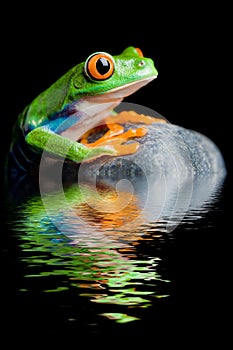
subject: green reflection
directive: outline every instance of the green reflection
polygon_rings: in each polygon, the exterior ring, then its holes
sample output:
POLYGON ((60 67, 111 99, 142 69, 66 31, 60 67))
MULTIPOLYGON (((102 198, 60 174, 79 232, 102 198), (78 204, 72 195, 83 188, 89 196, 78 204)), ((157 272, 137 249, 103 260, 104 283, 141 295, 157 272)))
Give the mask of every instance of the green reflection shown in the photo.
POLYGON ((125 305, 130 306, 135 305, 144 307, 147 306, 151 302, 147 299, 135 296, 126 296, 127 291, 123 291, 123 293, 116 294, 113 296, 109 295, 103 296, 102 295, 100 299, 96 294, 95 299, 92 299, 92 301, 99 303, 105 303, 121 305, 125 305))
POLYGON ((58 287, 55 289, 48 290, 50 289, 46 290, 43 291, 47 292, 53 292, 51 293, 56 292, 58 292, 66 290, 68 290, 68 287, 58 287))
MULTIPOLYGON (((44 278, 55 276, 60 278, 53 281, 47 280, 47 284, 43 291, 47 293, 57 293, 75 287, 80 296, 87 297, 93 302, 101 304, 119 305, 125 307, 148 307, 151 303, 153 297, 168 296, 159 290, 158 284, 166 283, 157 272, 157 268, 160 261, 158 257, 149 257, 138 259, 136 249, 136 243, 147 237, 147 231, 141 229, 140 225, 143 221, 136 197, 126 192, 118 193, 108 188, 100 188, 98 194, 93 187, 73 185, 61 192, 52 193, 44 196, 33 196, 17 209, 21 216, 15 223, 15 228, 20 236, 21 259, 27 266, 25 277, 33 279, 44 278), (104 204, 99 206, 100 195, 104 204), (60 284, 54 286, 54 282, 60 284), (127 201, 123 206, 125 198, 127 201)), ((122 323, 137 319, 125 313, 102 313, 107 317, 122 323)), ((28 290, 23 285, 21 289, 28 290)))
POLYGON ((132 321, 139 320, 139 318, 130 316, 126 315, 128 314, 116 313, 103 313, 100 315, 104 316, 108 317, 107 318, 115 320, 118 323, 126 323, 132 321))

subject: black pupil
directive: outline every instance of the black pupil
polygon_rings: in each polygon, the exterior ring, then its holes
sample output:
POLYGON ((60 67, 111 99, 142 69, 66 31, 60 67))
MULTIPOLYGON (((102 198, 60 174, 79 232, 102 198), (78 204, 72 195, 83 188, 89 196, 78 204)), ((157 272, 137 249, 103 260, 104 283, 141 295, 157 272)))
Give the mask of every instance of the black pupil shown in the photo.
POLYGON ((99 73, 99 74, 103 75, 107 73, 108 72, 110 68, 110 64, 108 60, 104 58, 99 58, 97 62, 96 61, 96 66, 97 70, 99 73))

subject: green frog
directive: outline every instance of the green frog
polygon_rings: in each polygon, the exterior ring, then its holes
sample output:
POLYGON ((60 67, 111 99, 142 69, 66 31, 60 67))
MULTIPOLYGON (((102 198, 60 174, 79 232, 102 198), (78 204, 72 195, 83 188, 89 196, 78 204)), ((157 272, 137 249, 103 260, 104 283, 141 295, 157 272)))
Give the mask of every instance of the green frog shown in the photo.
POLYGON ((34 155, 41 155, 45 150, 51 157, 59 157, 67 161, 78 163, 89 161, 101 156, 115 156, 131 154, 137 151, 139 144, 134 138, 143 136, 147 132, 145 127, 133 127, 125 132, 123 124, 129 122, 135 124, 141 123, 148 124, 155 122, 156 118, 133 112, 123 112, 117 113, 114 109, 127 96, 133 93, 156 78, 158 74, 152 59, 144 57, 142 51, 138 48, 130 46, 124 50, 121 54, 113 56, 105 52, 94 52, 83 62, 75 66, 31 102, 19 116, 15 126, 10 151, 11 165, 13 161, 18 171, 27 171, 27 164, 34 161, 34 155), (89 136, 100 124, 105 126, 105 133, 96 142, 89 142, 89 136))

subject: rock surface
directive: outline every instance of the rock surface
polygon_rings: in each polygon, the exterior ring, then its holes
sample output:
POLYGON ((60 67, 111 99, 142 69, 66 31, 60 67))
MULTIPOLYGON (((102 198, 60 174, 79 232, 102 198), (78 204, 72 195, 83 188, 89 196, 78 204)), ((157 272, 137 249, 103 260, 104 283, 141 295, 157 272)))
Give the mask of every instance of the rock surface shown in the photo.
POLYGON ((214 174, 224 175, 226 171, 224 160, 220 151, 216 145, 207 137, 195 131, 186 129, 182 127, 172 124, 167 124, 155 123, 147 127, 149 131, 143 138, 134 139, 141 144, 138 150, 135 154, 111 158, 107 157, 102 157, 94 161, 82 164, 80 171, 87 176, 91 176, 95 175, 114 178, 124 177, 122 176, 130 177, 142 174, 149 176, 152 174, 158 174, 168 176, 181 176, 185 178, 192 175, 197 176, 208 176, 214 174))

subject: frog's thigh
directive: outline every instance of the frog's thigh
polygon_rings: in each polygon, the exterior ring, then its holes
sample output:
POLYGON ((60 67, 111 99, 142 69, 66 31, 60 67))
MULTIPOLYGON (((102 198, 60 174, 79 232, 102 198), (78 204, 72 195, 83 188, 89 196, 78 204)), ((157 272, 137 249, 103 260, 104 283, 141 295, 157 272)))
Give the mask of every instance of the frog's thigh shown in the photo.
POLYGON ((161 118, 157 118, 148 116, 143 114, 139 114, 134 111, 123 111, 114 116, 107 117, 106 119, 106 123, 109 125, 112 123, 124 123, 122 124, 131 123, 136 123, 151 124, 156 122, 163 123, 167 123, 167 121, 165 119, 161 118))

